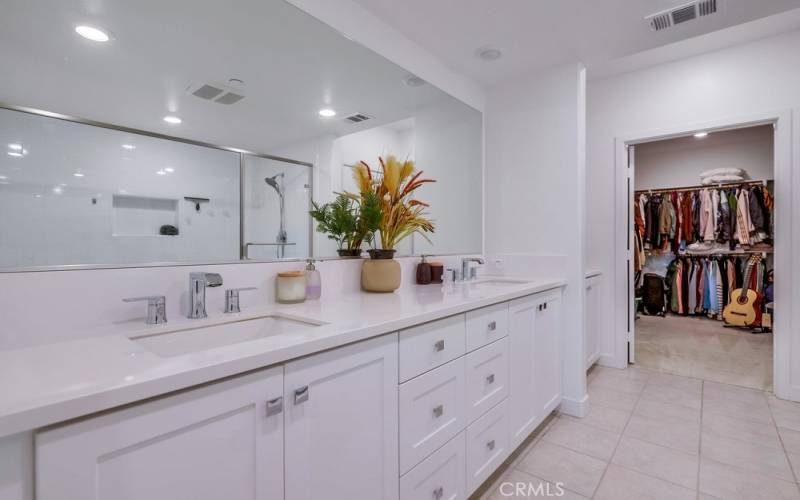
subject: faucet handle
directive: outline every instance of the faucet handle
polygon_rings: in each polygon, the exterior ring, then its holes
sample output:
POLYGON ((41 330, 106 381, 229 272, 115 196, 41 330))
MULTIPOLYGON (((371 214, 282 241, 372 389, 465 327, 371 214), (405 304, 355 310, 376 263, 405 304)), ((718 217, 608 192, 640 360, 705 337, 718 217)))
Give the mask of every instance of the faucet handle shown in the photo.
POLYGON ((240 312, 239 297, 239 292, 246 291, 257 290, 257 287, 242 287, 240 288, 227 289, 225 293, 225 313, 236 313, 240 312))
POLYGON ((146 324, 160 324, 167 323, 166 310, 166 297, 162 295, 156 295, 152 296, 144 296, 140 297, 124 298, 122 302, 130 302, 147 301, 147 311, 146 324))

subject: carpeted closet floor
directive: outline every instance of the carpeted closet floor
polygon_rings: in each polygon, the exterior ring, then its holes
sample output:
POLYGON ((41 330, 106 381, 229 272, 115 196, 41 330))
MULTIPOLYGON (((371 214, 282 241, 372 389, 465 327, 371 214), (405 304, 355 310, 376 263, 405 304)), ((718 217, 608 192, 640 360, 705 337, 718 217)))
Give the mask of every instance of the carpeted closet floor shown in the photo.
POLYGON ((748 329, 725 328, 722 322, 704 318, 669 315, 662 317, 641 315, 636 321, 635 344, 635 360, 637 366, 650 369, 717 382, 770 391, 773 385, 773 337, 771 333, 752 334, 748 329))

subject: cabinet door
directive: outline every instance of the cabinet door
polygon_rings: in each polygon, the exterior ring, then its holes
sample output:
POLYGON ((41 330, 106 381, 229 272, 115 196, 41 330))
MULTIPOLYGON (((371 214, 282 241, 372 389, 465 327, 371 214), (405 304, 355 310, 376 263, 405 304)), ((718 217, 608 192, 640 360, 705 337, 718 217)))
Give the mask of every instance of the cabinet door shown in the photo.
POLYGON ((283 494, 283 416, 282 412, 283 368, 278 367, 195 389, 41 432, 36 435, 36 497, 40 500, 61 499, 132 500, 230 500, 279 499, 283 494))
POLYGON ((545 417, 561 403, 561 378, 562 374, 561 361, 561 300, 560 295, 551 295, 541 298, 537 306, 535 324, 534 375, 537 398, 537 412, 541 419, 545 417))
POLYGON ((538 424, 539 414, 537 410, 537 403, 535 387, 534 358, 535 349, 534 340, 535 324, 537 313, 537 307, 540 303, 535 297, 530 296, 511 301, 509 309, 509 414, 511 449, 515 449, 535 428, 538 424))
POLYGON ((397 499, 399 487, 398 449, 398 355, 397 334, 392 334, 315 355, 285 365, 286 419, 286 500, 327 499, 332 500, 375 499, 397 499))

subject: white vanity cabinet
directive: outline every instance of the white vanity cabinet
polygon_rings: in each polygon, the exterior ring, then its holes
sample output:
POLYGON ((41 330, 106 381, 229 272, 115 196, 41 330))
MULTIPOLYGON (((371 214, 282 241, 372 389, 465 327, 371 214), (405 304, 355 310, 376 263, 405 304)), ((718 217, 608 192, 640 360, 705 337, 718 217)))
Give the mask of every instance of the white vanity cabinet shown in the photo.
POLYGON ((285 365, 286 408, 285 413, 285 442, 286 500, 325 499, 330 500, 377 499, 392 500, 398 498, 399 486, 398 453, 398 357, 397 334, 390 334, 290 362, 285 365))
POLYGON ((41 500, 79 499, 84 500, 237 500, 278 499, 283 497, 283 367, 276 367, 143 403, 36 433, 36 499, 41 500))
POLYGON ((511 302, 509 308, 509 421, 511 436, 510 449, 517 448, 546 416, 561 403, 561 297, 560 293, 541 294, 520 298, 511 302))
POLYGON ((322 498, 329 500, 408 500, 420 498, 460 500, 473 493, 561 401, 561 291, 551 290, 459 314, 304 357, 282 364, 39 431, 36 435, 36 499, 127 500, 304 500, 322 498))

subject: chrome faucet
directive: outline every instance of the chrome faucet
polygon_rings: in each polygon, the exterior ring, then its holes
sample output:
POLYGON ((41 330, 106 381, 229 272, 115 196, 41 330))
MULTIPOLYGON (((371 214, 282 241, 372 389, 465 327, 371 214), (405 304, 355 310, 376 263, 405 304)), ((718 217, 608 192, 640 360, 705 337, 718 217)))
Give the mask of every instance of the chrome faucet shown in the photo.
POLYGON ((206 306, 206 287, 220 287, 223 283, 222 276, 216 273, 194 272, 190 273, 189 286, 189 311, 188 318, 193 319, 198 319, 207 317, 206 306))
POLYGON ((484 261, 482 258, 472 257, 469 258, 462 258, 461 280, 466 281, 470 281, 476 279, 477 275, 476 268, 470 265, 473 262, 483 265, 484 261))

